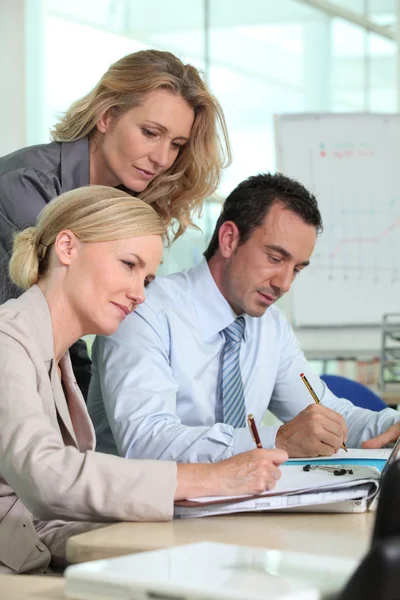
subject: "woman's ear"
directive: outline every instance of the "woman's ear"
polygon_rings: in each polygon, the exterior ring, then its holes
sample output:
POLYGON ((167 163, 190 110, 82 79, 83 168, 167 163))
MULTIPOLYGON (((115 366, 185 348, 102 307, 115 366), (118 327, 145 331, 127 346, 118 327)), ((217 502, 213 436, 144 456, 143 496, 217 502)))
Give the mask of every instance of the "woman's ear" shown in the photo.
POLYGON ((229 258, 234 252, 238 246, 240 239, 240 234, 237 225, 232 221, 226 221, 220 226, 219 233, 219 249, 221 253, 224 258, 229 258))
POLYGON ((112 110, 113 109, 109 108, 101 114, 101 115, 96 122, 96 125, 99 132, 103 134, 107 132, 110 127, 113 117, 112 110))
POLYGON ((71 264, 76 258, 78 253, 79 245, 79 241, 75 234, 68 230, 63 230, 57 234, 54 244, 54 250, 61 264, 67 266, 71 264))

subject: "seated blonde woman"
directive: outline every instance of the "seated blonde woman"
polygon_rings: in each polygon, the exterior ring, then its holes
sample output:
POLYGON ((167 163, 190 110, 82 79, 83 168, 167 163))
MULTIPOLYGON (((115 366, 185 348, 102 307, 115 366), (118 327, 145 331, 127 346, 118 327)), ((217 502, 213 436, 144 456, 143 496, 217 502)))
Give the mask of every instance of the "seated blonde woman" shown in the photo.
POLYGON ((63 564, 66 538, 112 520, 139 521, 161 521, 173 518, 173 500, 204 495, 225 495, 255 493, 273 487, 280 474, 278 466, 288 456, 281 450, 255 450, 215 464, 186 465, 168 461, 131 460, 94 452, 95 440, 93 428, 72 371, 68 349, 80 337, 87 334, 111 335, 135 307, 144 301, 144 286, 154 277, 161 258, 164 229, 160 218, 150 206, 114 188, 91 186, 67 192, 48 204, 41 213, 36 227, 29 227, 16 236, 10 266, 10 275, 15 284, 27 291, 16 300, 8 300, 0 309, 0 572, 45 572, 53 557, 54 563, 63 564))

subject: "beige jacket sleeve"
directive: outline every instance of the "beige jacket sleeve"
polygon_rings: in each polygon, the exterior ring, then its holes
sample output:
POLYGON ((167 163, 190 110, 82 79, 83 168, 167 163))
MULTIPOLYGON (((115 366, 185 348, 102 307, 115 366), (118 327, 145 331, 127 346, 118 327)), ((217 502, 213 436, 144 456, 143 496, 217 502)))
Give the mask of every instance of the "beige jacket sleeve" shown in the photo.
POLYGON ((34 515, 42 520, 65 519, 92 521, 121 520, 131 521, 138 520, 158 521, 171 519, 173 514, 173 502, 176 485, 176 464, 172 462, 145 460, 130 460, 91 451, 81 452, 73 444, 66 445, 59 427, 52 389, 49 378, 40 377, 27 347, 14 338, 0 332, 0 421, 1 425, 0 446, 0 485, 6 482, 34 515))

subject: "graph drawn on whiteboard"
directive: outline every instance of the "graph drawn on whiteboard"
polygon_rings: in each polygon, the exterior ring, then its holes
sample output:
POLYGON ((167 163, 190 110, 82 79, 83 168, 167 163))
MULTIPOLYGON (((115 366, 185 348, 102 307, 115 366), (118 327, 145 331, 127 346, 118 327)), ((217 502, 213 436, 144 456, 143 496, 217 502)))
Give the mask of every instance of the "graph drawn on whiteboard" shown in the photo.
POLYGON ((293 315, 296 326, 378 324, 385 312, 398 312, 400 308, 400 117, 396 115, 283 115, 276 118, 276 132, 279 170, 303 183, 317 196, 324 223, 324 233, 319 237, 309 268, 302 273, 293 285, 293 315))

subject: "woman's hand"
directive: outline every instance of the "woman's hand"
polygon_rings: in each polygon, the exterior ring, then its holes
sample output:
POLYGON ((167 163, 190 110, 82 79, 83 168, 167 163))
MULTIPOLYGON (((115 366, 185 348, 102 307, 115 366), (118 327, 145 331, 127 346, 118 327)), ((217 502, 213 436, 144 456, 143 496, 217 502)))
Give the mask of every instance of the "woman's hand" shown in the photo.
POLYGON ((287 460, 288 456, 286 452, 282 450, 275 450, 255 449, 222 461, 213 465, 217 471, 218 483, 218 490, 215 491, 215 495, 224 495, 257 494, 274 488, 281 475, 278 466, 287 460))
POLYGON ((230 496, 246 494, 258 494, 274 488, 281 474, 278 466, 289 458, 284 450, 255 449, 235 456, 214 464, 178 464, 178 483, 175 496, 175 500, 204 496, 230 496))

